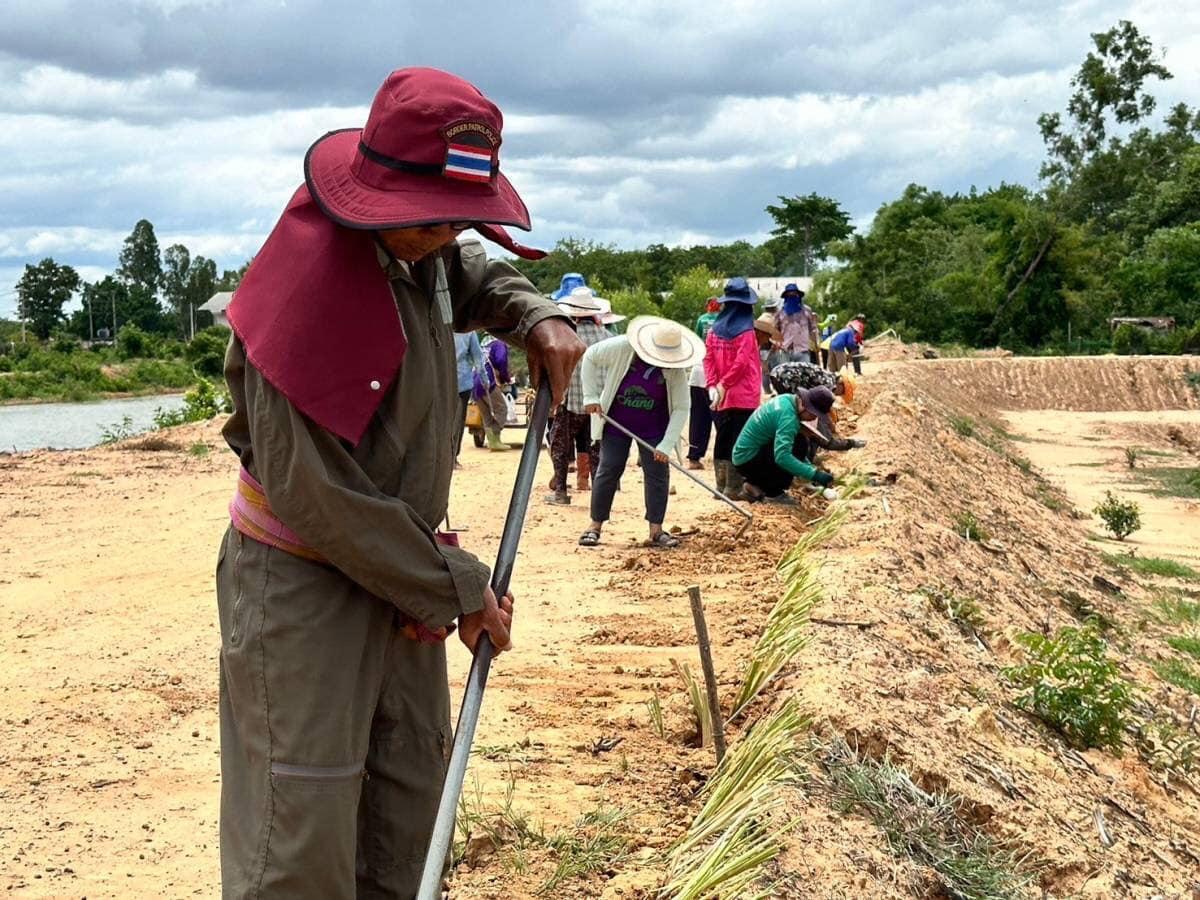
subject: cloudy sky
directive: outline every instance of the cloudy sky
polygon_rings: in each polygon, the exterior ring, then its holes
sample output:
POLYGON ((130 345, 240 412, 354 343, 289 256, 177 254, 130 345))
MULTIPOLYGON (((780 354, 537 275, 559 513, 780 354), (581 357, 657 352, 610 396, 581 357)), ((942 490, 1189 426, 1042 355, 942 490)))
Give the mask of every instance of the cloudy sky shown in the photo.
POLYGON ((0 38, 0 315, 13 315, 16 283, 25 264, 48 256, 77 267, 87 280, 113 271, 122 241, 140 217, 154 222, 162 248, 178 242, 231 268, 253 255, 301 176, 304 151, 324 131, 362 124, 373 93, 389 70, 406 65, 436 65, 472 80, 506 112, 502 166, 526 199, 535 220, 531 242, 546 246, 569 234, 634 248, 655 241, 679 245, 762 238, 771 225, 762 208, 778 196, 817 192, 837 198, 864 229, 877 208, 913 181, 950 192, 1007 181, 1034 185, 1042 150, 1035 117, 1064 107, 1071 76, 1090 47, 1089 35, 1129 17, 1161 48, 1176 78, 1157 91, 1163 108, 1180 99, 1200 104, 1200 3, 1090 0, 1059 5, 1020 0, 935 3, 744 0, 526 0, 518 4, 360 0, 349 13, 314 0, 9 0, 0 38))

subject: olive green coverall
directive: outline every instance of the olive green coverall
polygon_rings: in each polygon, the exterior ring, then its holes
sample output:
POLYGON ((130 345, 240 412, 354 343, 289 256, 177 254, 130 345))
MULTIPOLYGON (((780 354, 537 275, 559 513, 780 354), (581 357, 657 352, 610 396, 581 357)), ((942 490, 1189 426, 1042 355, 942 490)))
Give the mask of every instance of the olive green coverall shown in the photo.
POLYGON ((487 260, 481 245, 470 240, 442 250, 455 320, 446 325, 434 299, 434 257, 409 265, 380 254, 408 340, 406 356, 361 441, 354 447, 309 420, 249 364, 239 340, 231 340, 224 369, 234 408, 223 434, 245 468, 261 483, 273 513, 331 564, 315 563, 251 539, 230 527, 221 545, 216 575, 220 626, 221 860, 224 897, 412 897, 415 893, 442 785, 451 739, 445 647, 408 640, 399 629, 410 617, 434 630, 482 607, 490 570, 470 553, 435 543, 434 530, 445 517, 453 462, 458 393, 453 332, 486 327, 519 345, 538 321, 561 313, 509 264, 487 260))

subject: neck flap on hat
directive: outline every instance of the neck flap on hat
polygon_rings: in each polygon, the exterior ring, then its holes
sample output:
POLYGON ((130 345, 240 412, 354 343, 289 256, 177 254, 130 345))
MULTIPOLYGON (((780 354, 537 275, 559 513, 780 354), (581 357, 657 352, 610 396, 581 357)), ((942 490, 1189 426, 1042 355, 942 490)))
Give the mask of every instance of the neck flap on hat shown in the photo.
POLYGON ((305 185, 298 189, 241 282, 227 311, 229 321, 253 366, 303 414, 345 440, 357 444, 397 372, 408 345, 386 274, 380 265, 372 232, 339 227, 319 210, 305 185))
POLYGON ((733 302, 725 302, 711 330, 719 338, 730 340, 745 332, 754 329, 754 308, 752 304, 733 302))

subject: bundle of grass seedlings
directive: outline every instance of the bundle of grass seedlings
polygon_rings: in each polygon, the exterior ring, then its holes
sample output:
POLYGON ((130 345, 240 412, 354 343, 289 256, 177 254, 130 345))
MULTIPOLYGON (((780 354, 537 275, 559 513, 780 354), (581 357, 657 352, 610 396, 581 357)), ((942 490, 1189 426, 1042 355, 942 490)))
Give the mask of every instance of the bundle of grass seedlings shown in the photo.
MULTIPOLYGON (((776 857, 782 848, 778 838, 787 831, 788 825, 772 829, 772 817, 777 816, 783 803, 779 788, 796 780, 799 773, 797 740, 808 724, 791 700, 776 713, 758 724, 731 750, 704 789, 705 802, 686 834, 671 851, 667 881, 659 895, 679 900, 741 896, 761 875, 762 866, 776 857)), ((769 891, 758 896, 771 896, 769 891)))
POLYGON ((784 593, 769 614, 764 631, 755 647, 729 717, 731 721, 742 713, 764 688, 810 641, 808 627, 812 610, 822 599, 821 586, 808 554, 830 540, 843 524, 849 512, 848 501, 862 489, 865 480, 855 476, 844 490, 841 500, 831 506, 796 543, 779 563, 778 570, 785 585, 784 593))

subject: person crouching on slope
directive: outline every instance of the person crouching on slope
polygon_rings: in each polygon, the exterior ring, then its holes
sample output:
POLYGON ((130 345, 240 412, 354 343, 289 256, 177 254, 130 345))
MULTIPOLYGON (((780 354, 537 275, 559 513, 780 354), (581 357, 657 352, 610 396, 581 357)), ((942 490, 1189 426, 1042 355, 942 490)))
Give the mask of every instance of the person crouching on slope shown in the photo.
POLYGON ((755 411, 740 434, 733 452, 733 463, 745 481, 744 492, 751 501, 763 500, 783 504, 795 504, 786 491, 798 476, 826 489, 833 483, 833 476, 808 462, 813 443, 831 450, 842 451, 865 446, 865 441, 825 437, 819 429, 819 423, 828 416, 834 401, 833 393, 822 386, 776 397, 755 411))
POLYGON ((669 491, 668 454, 677 444, 689 411, 688 369, 704 357, 704 346, 695 334, 674 322, 653 316, 638 316, 631 321, 626 334, 589 346, 581 363, 585 410, 592 414, 592 437, 600 440, 600 461, 592 488, 590 525, 578 542, 585 547, 599 544, 603 523, 609 519, 614 495, 628 460, 632 439, 619 429, 603 422, 600 412, 655 448, 652 452, 639 443, 638 448, 644 483, 645 516, 649 524, 649 544, 662 549, 677 546, 678 539, 663 529, 669 491))

